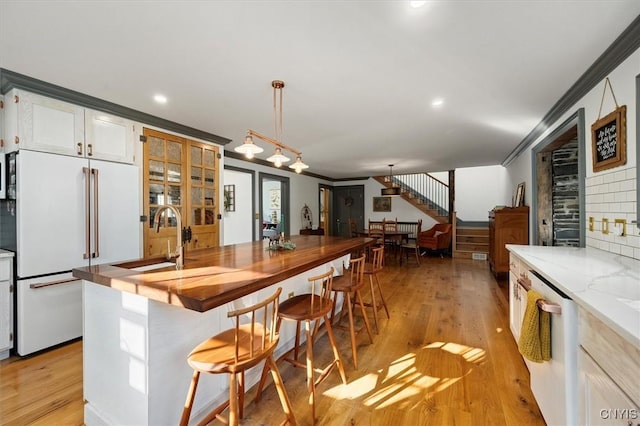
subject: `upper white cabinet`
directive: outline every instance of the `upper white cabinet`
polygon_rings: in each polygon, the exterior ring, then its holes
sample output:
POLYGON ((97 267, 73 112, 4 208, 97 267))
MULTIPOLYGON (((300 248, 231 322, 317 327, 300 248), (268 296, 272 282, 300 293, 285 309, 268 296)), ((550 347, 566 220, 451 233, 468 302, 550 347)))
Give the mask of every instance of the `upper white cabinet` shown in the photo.
POLYGON ((87 156, 93 158, 118 162, 133 163, 133 144, 134 138, 133 123, 123 118, 107 114, 97 111, 85 109, 85 147, 87 156))
POLYGON ((133 124, 125 119, 85 108, 62 101, 20 90, 14 89, 5 96, 5 143, 7 152, 24 149, 81 157, 93 158, 126 163, 133 163, 133 124))

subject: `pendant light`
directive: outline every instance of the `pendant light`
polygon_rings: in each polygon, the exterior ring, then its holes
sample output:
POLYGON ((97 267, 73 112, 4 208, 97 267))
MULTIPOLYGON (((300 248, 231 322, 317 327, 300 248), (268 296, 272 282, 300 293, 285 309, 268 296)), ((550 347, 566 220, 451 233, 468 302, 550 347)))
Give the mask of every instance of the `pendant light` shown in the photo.
POLYGON ((399 186, 395 186, 394 183, 392 170, 393 164, 390 164, 389 167, 390 167, 389 182, 391 183, 391 187, 386 187, 381 189, 381 195, 384 196, 397 196, 401 194, 401 189, 399 186))
POLYGON ((237 152, 244 154, 247 159, 253 158, 255 154, 263 152, 262 148, 253 143, 253 136, 275 146, 274 154, 267 158, 266 160, 274 164, 275 167, 281 167, 283 163, 289 162, 290 158, 286 156, 283 152, 285 150, 289 151, 296 155, 296 161, 288 167, 299 173, 303 170, 310 167, 302 161, 302 153, 282 143, 282 90, 286 84, 280 80, 274 80, 271 84, 273 88, 273 106, 274 128, 275 138, 271 138, 249 129, 248 128, 244 143, 240 146, 233 149, 237 152))

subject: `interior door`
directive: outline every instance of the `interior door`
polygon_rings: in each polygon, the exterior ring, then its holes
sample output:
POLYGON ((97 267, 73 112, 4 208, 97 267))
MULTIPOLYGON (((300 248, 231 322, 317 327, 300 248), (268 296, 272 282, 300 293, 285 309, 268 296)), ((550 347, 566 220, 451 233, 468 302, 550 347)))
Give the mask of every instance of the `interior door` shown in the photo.
POLYGON ((333 188, 332 216, 334 221, 331 231, 331 235, 349 237, 351 233, 348 220, 352 219, 356 221, 357 229, 364 229, 364 185, 354 185, 352 186, 337 186, 333 188))
POLYGON ((85 228, 89 217, 86 203, 86 181, 82 169, 88 167, 87 159, 31 151, 21 150, 17 156, 17 248, 19 254, 17 258, 17 276, 22 278, 59 272, 68 271, 76 267, 88 266, 88 258, 85 258, 87 238, 85 228))

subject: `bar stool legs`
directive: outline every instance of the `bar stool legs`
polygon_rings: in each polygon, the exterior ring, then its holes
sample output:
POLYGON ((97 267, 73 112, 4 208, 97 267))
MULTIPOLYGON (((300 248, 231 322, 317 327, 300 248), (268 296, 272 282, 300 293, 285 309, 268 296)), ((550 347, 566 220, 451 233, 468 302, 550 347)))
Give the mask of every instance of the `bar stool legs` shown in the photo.
MULTIPOLYGON (((347 383, 342 359, 339 353, 331 325, 328 316, 333 307, 333 301, 330 296, 331 295, 334 269, 330 268, 328 272, 308 279, 312 286, 310 294, 301 294, 293 297, 281 303, 278 309, 278 319, 276 330, 280 331, 280 326, 283 319, 296 321, 296 329, 295 346, 279 358, 288 362, 297 367, 302 367, 306 369, 307 388, 309 393, 309 405, 311 405, 312 425, 316 422, 315 408, 316 396, 315 387, 319 384, 329 375, 333 368, 337 366, 343 384, 347 383), (320 320, 323 320, 334 356, 334 360, 321 370, 314 368, 313 348, 320 320), (304 330, 306 337, 306 362, 302 363, 297 359, 299 343, 300 326, 304 322, 304 330), (295 358, 286 358, 292 351, 295 358), (314 380, 315 371, 320 373, 318 378, 314 380), (320 289, 320 294, 315 294, 314 288, 320 289)), ((263 370, 255 398, 256 402, 260 400, 262 391, 266 380, 266 370, 263 370)))
POLYGON ((382 271, 382 263, 384 255, 384 247, 372 248, 372 262, 365 264, 364 274, 369 276, 371 297, 371 303, 364 305, 372 307, 373 311, 376 334, 379 334, 378 315, 378 308, 376 300, 376 292, 375 288, 377 287, 377 292, 380 298, 380 301, 382 305, 380 308, 384 308, 388 319, 390 316, 382 291, 377 274, 377 272, 382 271), (375 280, 375 286, 374 283, 374 278, 375 280))

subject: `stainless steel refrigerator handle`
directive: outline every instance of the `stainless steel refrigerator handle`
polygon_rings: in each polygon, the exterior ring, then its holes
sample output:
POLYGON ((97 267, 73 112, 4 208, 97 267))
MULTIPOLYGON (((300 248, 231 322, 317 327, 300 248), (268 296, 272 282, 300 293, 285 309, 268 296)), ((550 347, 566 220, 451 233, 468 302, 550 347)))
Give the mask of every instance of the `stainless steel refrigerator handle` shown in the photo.
POLYGON ((66 279, 60 280, 47 282, 37 283, 30 284, 29 287, 32 289, 36 289, 43 288, 51 286, 59 285, 79 281, 79 279, 75 278, 68 278, 70 279, 66 279))
POLYGON ((99 192, 99 184, 98 180, 99 174, 99 170, 92 167, 91 172, 94 176, 94 240, 94 244, 95 250, 91 257, 95 258, 99 257, 99 210, 98 206, 99 192))
POLYGON ((83 172, 85 180, 85 252, 83 255, 83 259, 89 259, 91 250, 90 243, 90 169, 87 167, 83 167, 83 172))

